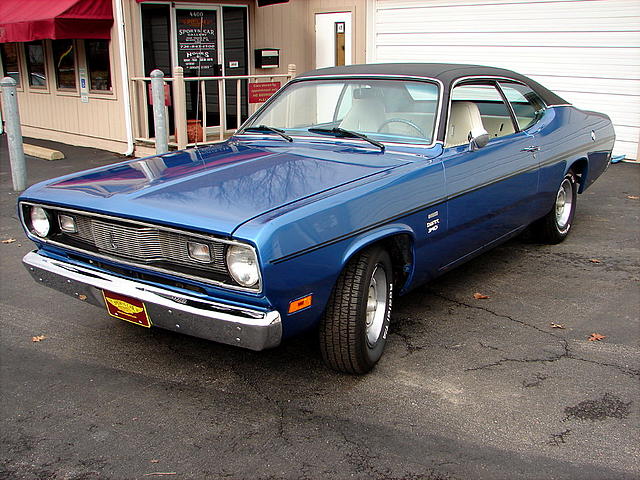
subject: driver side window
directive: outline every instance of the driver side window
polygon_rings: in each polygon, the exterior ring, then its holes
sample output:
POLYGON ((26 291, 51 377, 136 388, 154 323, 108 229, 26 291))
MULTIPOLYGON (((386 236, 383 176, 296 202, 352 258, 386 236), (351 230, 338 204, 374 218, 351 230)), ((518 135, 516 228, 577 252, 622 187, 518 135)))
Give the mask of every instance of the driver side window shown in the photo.
POLYGON ((461 85, 454 88, 451 95, 451 101, 445 146, 447 147, 468 144, 470 132, 475 129, 482 128, 488 132, 491 139, 511 134, 516 131, 510 112, 501 95, 493 84, 474 83, 461 85))

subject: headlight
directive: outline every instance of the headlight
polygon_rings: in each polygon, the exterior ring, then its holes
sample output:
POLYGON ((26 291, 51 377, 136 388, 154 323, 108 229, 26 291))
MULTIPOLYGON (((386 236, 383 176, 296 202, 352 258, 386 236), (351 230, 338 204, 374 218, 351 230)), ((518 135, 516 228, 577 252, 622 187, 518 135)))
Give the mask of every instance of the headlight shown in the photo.
POLYGON ((252 248, 239 245, 233 245, 228 248, 226 256, 227 266, 231 275, 236 282, 245 287, 250 287, 256 285, 259 279, 259 269, 257 259, 254 251, 252 248))
POLYGON ((41 237, 46 237, 49 233, 51 224, 48 215, 44 209, 40 207, 35 206, 30 209, 30 220, 32 229, 34 233, 41 237))

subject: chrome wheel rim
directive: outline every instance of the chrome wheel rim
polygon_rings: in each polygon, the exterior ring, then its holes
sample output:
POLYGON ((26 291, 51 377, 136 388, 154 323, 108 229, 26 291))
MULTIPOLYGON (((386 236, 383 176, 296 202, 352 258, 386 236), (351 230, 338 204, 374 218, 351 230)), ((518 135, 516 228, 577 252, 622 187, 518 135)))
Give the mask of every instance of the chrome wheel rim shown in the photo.
POLYGON ((573 185, 569 179, 565 178, 562 183, 557 194, 555 207, 556 223, 560 230, 564 230, 569 223, 573 205, 573 185))
POLYGON ((374 346, 380 337, 384 323, 387 307, 387 289, 388 291, 387 277, 384 269, 377 265, 373 273, 369 284, 366 311, 366 336, 369 346, 374 346))

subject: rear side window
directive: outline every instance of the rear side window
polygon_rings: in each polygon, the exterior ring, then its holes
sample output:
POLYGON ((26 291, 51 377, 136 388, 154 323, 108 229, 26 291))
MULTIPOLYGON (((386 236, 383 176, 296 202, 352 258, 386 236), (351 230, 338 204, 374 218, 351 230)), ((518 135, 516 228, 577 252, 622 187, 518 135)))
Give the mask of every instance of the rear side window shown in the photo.
POLYGON ((545 104, 537 94, 529 87, 522 84, 499 82, 505 96, 510 103, 514 111, 518 125, 521 130, 528 128, 538 121, 545 109, 545 104))

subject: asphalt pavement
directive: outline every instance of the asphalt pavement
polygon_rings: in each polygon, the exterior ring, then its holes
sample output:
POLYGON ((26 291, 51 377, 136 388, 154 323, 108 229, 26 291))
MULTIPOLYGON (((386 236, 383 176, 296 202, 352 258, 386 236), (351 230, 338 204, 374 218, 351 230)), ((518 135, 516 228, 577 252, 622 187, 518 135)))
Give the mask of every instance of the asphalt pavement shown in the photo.
MULTIPOLYGON (((293 339, 271 351, 251 352, 157 329, 147 330, 109 317, 104 311, 35 284, 21 265, 21 258, 32 247, 21 230, 15 212, 16 194, 12 192, 4 134, 0 143, 0 478, 37 479, 220 479, 631 479, 640 477, 640 291, 640 165, 615 164, 579 199, 573 233, 561 245, 543 246, 521 236, 395 301, 391 332, 383 359, 370 374, 360 377, 337 374, 323 366, 313 333, 293 339), (594 332, 605 338, 588 341, 594 332), (474 299, 475 292, 490 298, 474 299)), ((53 162, 28 158, 30 182, 121 160, 108 152, 55 144, 68 158, 53 162)))

